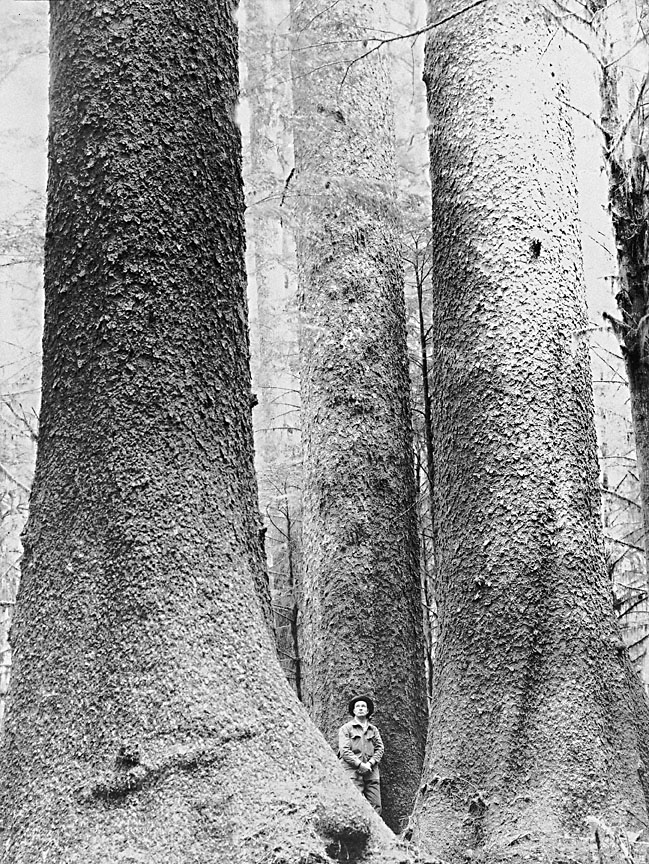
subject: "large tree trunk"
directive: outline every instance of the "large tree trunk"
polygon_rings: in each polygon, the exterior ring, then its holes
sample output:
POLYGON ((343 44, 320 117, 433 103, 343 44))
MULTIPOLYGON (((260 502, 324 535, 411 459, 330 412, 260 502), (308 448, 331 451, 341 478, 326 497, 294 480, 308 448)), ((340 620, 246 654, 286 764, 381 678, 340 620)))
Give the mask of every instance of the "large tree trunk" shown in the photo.
POLYGON ((304 517, 303 696, 310 713, 332 744, 336 744, 336 729, 344 722, 347 702, 354 693, 371 692, 378 706, 376 721, 385 739, 386 753, 381 769, 385 820, 396 830, 409 814, 420 774, 426 718, 422 626, 402 274, 394 181, 394 139, 389 70, 384 55, 377 52, 348 68, 348 61, 363 52, 363 41, 381 26, 380 3, 310 1, 294 3, 292 61, 294 87, 296 176, 292 186, 297 217, 298 280, 301 295, 302 429, 304 452, 304 517))
MULTIPOLYGON (((412 826, 424 847, 451 860, 480 853, 488 860, 586 860, 587 816, 640 829, 648 816, 639 774, 639 746, 631 703, 637 693, 614 621, 599 532, 599 505, 591 391, 571 137, 553 44, 555 33, 534 1, 493 0, 430 31, 425 72, 429 96, 434 245, 434 416, 436 532, 440 626, 426 764, 412 826)), ((467 4, 456 1, 431 3, 433 21, 459 11, 467 4)))
POLYGON ((352 796, 331 752, 291 692, 276 662, 252 584, 262 576, 253 467, 243 255, 243 206, 238 129, 234 120, 237 95, 237 42, 231 4, 225 0, 79 0, 51 5, 51 115, 42 422, 19 600, 12 635, 15 657, 1 770, 2 841, 5 864, 89 864, 120 861, 197 862, 323 861, 383 843, 390 835, 368 806, 352 796))

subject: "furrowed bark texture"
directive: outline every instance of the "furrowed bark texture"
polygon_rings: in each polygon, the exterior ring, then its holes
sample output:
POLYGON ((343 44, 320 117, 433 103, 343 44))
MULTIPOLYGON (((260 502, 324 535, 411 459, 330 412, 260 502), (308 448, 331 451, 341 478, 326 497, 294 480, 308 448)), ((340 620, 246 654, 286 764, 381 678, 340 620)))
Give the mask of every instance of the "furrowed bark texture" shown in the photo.
POLYGON ((301 298, 302 424, 304 455, 304 576, 302 646, 304 700, 312 717, 335 747, 337 729, 346 719, 346 702, 356 692, 371 692, 377 703, 376 721, 385 737, 386 753, 381 768, 385 820, 396 830, 410 811, 421 768, 426 711, 422 631, 402 273, 394 183, 394 139, 389 70, 380 52, 349 67, 349 61, 360 54, 372 26, 380 27, 380 3, 307 1, 294 4, 292 22, 296 176, 292 183, 297 222, 298 281, 301 298))
POLYGON ((352 796, 331 752, 288 687, 274 655, 253 586, 263 573, 257 533, 258 517, 252 460, 239 133, 233 118, 237 93, 237 44, 231 4, 214 0, 80 1, 51 4, 51 122, 42 416, 37 469, 26 538, 23 575, 13 632, 15 659, 1 767, 2 845, 6 864, 116 862, 308 862, 332 860, 349 849, 369 852, 389 839, 389 833, 364 802, 352 796))
MULTIPOLYGON (((551 44, 553 32, 535 3, 503 0, 486 4, 430 31, 425 71, 429 99, 434 243, 434 419, 436 526, 440 628, 425 770, 411 826, 426 850, 452 861, 478 854, 489 860, 589 860, 586 817, 640 829, 647 820, 628 660, 616 628, 601 550, 594 434, 571 137, 551 44)), ((431 21, 463 7, 460 1, 431 3, 431 21)))

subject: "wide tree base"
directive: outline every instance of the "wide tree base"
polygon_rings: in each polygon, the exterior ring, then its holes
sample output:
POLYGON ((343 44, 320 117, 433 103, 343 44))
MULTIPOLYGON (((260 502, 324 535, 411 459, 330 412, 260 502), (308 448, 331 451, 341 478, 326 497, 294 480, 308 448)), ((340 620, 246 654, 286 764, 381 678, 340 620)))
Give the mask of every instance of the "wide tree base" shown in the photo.
POLYGON ((41 860, 51 864, 114 864, 118 862, 146 862, 150 864, 323 864, 330 862, 361 862, 365 864, 413 864, 425 861, 409 844, 399 841, 341 773, 336 764, 319 756, 299 769, 294 762, 296 751, 282 754, 274 740, 267 749, 244 736, 216 742, 214 747, 173 748, 158 758, 144 752, 139 756, 129 755, 111 771, 93 775, 83 787, 40 789, 49 801, 38 809, 39 818, 17 823, 2 839, 6 864, 30 864, 41 860))

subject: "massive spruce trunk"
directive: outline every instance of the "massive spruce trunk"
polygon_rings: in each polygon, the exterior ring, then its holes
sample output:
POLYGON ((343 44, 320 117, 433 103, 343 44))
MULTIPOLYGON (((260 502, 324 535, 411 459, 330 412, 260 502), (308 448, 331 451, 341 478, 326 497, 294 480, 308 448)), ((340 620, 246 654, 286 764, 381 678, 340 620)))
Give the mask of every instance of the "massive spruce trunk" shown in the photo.
POLYGON ((364 51, 363 41, 382 25, 381 3, 308 1, 292 4, 292 57, 295 121, 295 177, 291 182, 297 222, 298 279, 301 302, 301 378, 304 463, 304 573, 302 647, 304 701, 320 730, 336 746, 336 729, 345 719, 347 700, 357 692, 370 692, 377 703, 376 721, 384 737, 386 752, 381 768, 385 820, 397 830, 410 812, 421 769, 426 720, 423 647, 402 272, 394 180, 394 138, 389 69, 384 54, 377 52, 349 67, 349 61, 364 51))
MULTIPOLYGON (((647 819, 633 701, 637 695, 614 619, 600 544, 597 470, 571 135, 553 43, 554 31, 535 2, 493 0, 429 31, 425 74, 429 98, 434 247, 434 417, 436 532, 440 626, 426 764, 411 828, 425 848, 452 861, 481 854, 487 860, 589 860, 587 819, 641 830, 647 819)), ((460 11, 466 3, 431 2, 432 21, 460 11)))
POLYGON ((237 89, 237 42, 231 4, 223 0, 81 0, 51 4, 51 117, 43 388, 41 429, 19 600, 12 635, 15 657, 0 775, 3 863, 91 864, 117 861, 196 862, 325 861, 383 843, 390 834, 365 803, 353 797, 328 747, 291 692, 275 659, 253 585, 262 572, 252 455, 239 134, 234 118, 237 89))

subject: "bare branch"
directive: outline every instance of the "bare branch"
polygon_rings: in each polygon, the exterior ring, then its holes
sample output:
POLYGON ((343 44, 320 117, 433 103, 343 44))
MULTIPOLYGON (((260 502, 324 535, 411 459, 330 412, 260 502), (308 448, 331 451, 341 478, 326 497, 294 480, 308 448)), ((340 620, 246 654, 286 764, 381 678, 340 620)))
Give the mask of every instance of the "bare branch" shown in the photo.
POLYGON ((612 489, 605 487, 601 487, 601 491, 603 494, 610 495, 614 497, 627 503, 635 508, 641 509, 641 505, 637 502, 623 495, 612 489))
POLYGON ((566 26, 559 16, 554 13, 546 6, 546 10, 561 29, 583 47, 595 60, 600 68, 604 68, 603 60, 584 39, 579 36, 572 30, 566 26))
POLYGON ((555 96, 556 100, 582 116, 593 124, 603 135, 607 135, 606 131, 598 120, 594 118, 592 114, 586 112, 562 98, 558 96, 555 96))
POLYGON ((345 82, 351 67, 356 63, 364 59, 387 44, 397 41, 416 37, 440 26, 487 2, 487 0, 473 0, 475 1, 443 18, 429 24, 417 30, 406 34, 398 35, 388 38, 379 40, 372 48, 350 61, 339 85, 341 89, 345 82))
POLYGON ((607 534, 604 534, 604 539, 621 545, 633 550, 640 552, 644 554, 644 548, 637 545, 611 536, 607 534))
POLYGON ((6 477, 8 479, 29 494, 30 489, 10 472, 5 466, 0 463, 0 471, 2 471, 6 477))
POLYGON ((649 75, 646 74, 639 89, 635 103, 630 113, 622 125, 618 135, 608 152, 611 153, 615 152, 626 134, 631 123, 636 115, 641 104, 642 98, 648 82, 649 80, 649 75))

